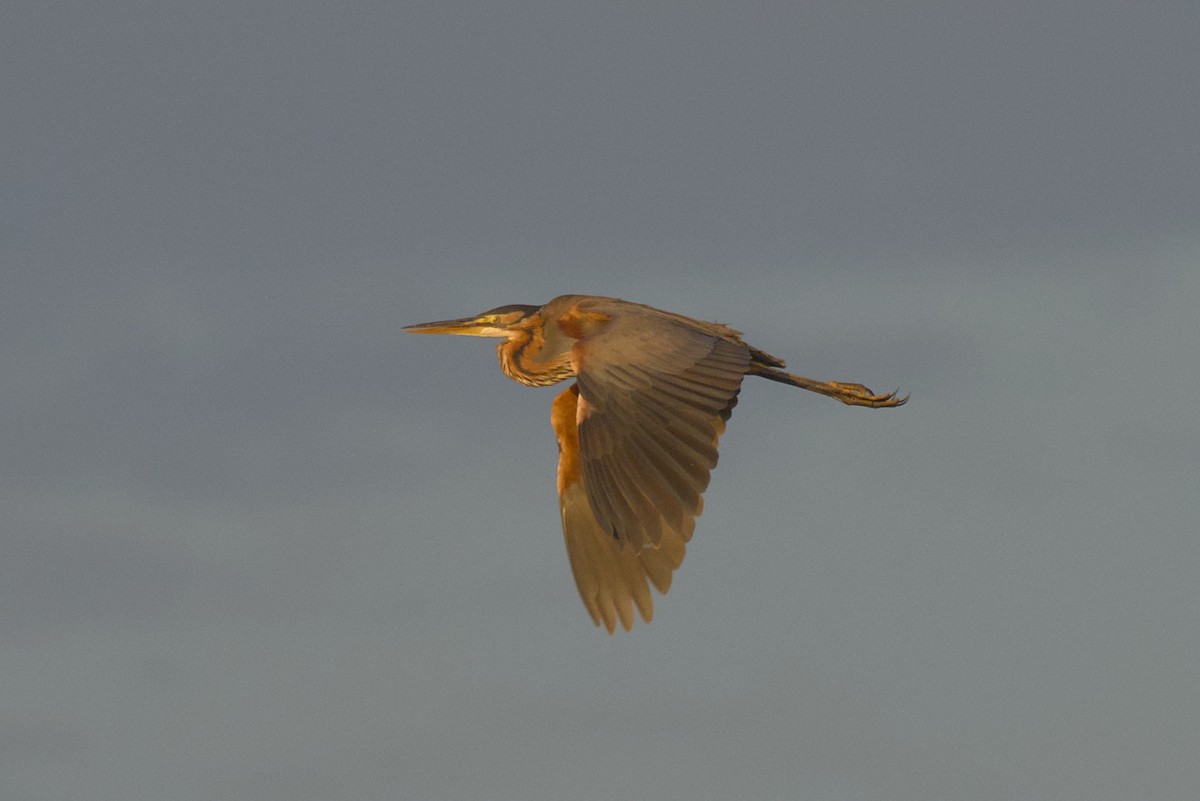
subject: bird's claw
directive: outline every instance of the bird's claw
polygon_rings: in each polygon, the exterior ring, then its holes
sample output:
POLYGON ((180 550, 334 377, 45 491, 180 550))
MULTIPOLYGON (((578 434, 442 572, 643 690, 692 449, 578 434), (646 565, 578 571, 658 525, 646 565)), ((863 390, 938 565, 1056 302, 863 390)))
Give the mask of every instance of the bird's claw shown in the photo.
POLYGON ((884 394, 875 394, 867 387, 863 385, 838 382, 829 382, 837 391, 836 398, 845 404, 863 406, 871 408, 886 408, 902 406, 909 400, 909 394, 898 398, 898 390, 884 394))

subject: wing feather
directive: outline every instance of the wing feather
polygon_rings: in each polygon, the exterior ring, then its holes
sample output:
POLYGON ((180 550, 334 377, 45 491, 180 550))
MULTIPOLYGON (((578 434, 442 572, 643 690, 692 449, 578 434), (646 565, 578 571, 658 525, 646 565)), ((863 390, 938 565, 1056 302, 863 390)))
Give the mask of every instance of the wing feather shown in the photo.
POLYGON ((564 537, 577 588, 593 621, 613 633, 618 625, 629 630, 637 613, 648 622, 654 613, 650 586, 665 594, 684 557, 717 457, 717 446, 751 360, 751 352, 731 328, 698 322, 645 307, 607 309, 603 299, 589 299, 603 324, 591 327, 572 347, 571 360, 578 382, 556 397, 552 418, 560 449, 558 482, 564 537))
POLYGON ((601 528, 636 549, 661 543, 665 531, 682 534, 700 510, 700 494, 707 488, 710 472, 717 462, 716 444, 750 363, 750 349, 733 336, 672 315, 645 312, 614 314, 602 329, 578 341, 573 349, 580 395, 578 423, 583 482, 590 506, 601 528))
POLYGON ((649 588, 650 584, 664 594, 670 586, 672 574, 682 561, 690 528, 683 532, 667 529, 663 533, 660 546, 639 551, 624 546, 601 527, 592 511, 583 485, 578 434, 576 423, 578 389, 573 385, 557 397, 553 406, 551 420, 559 442, 558 486, 564 538, 573 576, 580 596, 594 623, 613 633, 618 625, 629 631, 637 613, 648 623, 653 617, 653 601, 649 588))

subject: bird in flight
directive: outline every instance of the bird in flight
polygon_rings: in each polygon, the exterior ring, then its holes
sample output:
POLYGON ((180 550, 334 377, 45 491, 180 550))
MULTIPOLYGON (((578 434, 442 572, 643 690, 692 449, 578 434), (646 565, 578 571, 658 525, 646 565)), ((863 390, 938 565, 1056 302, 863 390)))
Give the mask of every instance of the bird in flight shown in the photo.
POLYGON ((861 384, 814 380, 784 372, 785 362, 743 342, 740 332, 721 324, 700 321, 640 304, 602 296, 563 295, 542 306, 505 305, 472 317, 407 326, 409 332, 500 338, 497 353, 503 374, 527 386, 549 386, 573 377, 576 381, 553 400, 550 420, 560 447, 557 482, 564 539, 577 589, 594 623, 613 633, 617 624, 632 629, 635 607, 648 624, 654 607, 649 585, 666 595, 703 508, 703 495, 718 457, 717 440, 724 432, 745 375, 753 375, 826 395, 847 404, 875 408, 899 407, 908 401, 896 393, 876 394, 861 384))

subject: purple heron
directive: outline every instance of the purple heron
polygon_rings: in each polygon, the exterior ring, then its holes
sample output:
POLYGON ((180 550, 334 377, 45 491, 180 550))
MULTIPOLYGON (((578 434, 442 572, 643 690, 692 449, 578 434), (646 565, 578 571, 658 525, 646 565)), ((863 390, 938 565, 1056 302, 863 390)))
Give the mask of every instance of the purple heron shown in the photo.
POLYGON ((497 353, 503 374, 523 384, 540 388, 574 377, 576 381, 552 402, 551 420, 559 446, 557 483, 566 549, 578 591, 593 621, 613 633, 618 622, 628 631, 634 622, 634 606, 648 623, 654 613, 649 584, 665 595, 685 554, 717 456, 717 442, 735 405, 744 375, 754 375, 829 396, 847 404, 873 408, 898 407, 908 400, 894 393, 876 394, 861 384, 815 380, 783 372, 784 361, 744 343, 738 330, 618 299, 567 294, 540 306, 507 304, 473 317, 407 326, 406 331, 501 338, 497 353))

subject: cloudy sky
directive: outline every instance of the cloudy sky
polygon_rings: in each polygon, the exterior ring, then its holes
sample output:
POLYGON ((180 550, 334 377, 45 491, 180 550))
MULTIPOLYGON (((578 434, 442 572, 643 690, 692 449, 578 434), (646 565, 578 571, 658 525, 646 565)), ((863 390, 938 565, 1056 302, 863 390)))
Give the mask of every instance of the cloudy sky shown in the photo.
POLYGON ((1200 187, 1200 11, 1194 2, 872 3, 108 2, 9 2, 1 12, 0 353, 0 797, 30 801, 368 800, 778 799, 1148 801, 1194 798, 1200 775, 1200 187), (769 382, 747 380, 689 554, 653 624, 611 637, 593 628, 574 590, 559 532, 548 390, 529 390, 502 377, 489 342, 404 335, 402 325, 572 293, 610 294, 733 325, 802 374, 912 392, 907 408, 870 412, 769 382))

